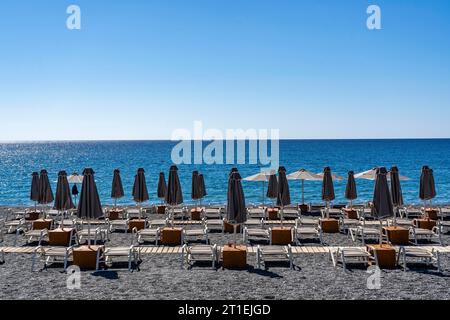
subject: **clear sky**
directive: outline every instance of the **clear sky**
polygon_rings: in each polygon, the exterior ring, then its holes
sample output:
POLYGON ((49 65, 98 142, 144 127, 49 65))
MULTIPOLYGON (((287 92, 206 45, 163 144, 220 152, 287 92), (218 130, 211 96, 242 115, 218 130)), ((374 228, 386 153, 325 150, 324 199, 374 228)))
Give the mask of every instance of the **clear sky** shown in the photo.
POLYGON ((281 138, 325 138, 450 137, 450 1, 446 0, 347 0, 343 1, 329 0, 140 0, 117 1, 91 0, 3 0, 0 4, 0 107, 1 113, 0 140, 121 139, 170 139, 173 130, 177 128, 192 129, 194 120, 202 120, 205 128, 280 129, 281 138), (81 7, 81 30, 67 30, 66 25, 66 9, 72 3, 81 7), (375 3, 381 7, 382 30, 367 30, 367 6, 375 3))

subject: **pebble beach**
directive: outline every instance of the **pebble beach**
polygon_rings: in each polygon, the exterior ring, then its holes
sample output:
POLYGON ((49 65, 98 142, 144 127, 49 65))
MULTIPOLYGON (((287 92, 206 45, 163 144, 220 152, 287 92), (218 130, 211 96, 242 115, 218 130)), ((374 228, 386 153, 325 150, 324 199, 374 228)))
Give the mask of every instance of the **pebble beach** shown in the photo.
MULTIPOLYGON (((53 264, 46 269, 31 272, 32 254, 6 253, 4 263, 0 265, 0 299, 40 299, 131 300, 135 299, 180 300, 189 299, 200 300, 217 299, 238 300, 261 299, 324 299, 328 300, 357 299, 369 300, 416 299, 450 299, 450 263, 448 254, 442 255, 441 265, 443 272, 439 273, 436 268, 420 264, 410 264, 406 273, 400 268, 392 270, 382 270, 381 275, 380 289, 367 289, 367 279, 370 275, 364 267, 353 266, 346 273, 341 266, 334 268, 328 253, 295 254, 294 258, 295 268, 291 271, 288 264, 282 263, 268 264, 267 269, 258 269, 256 265, 256 255, 249 253, 247 259, 248 266, 246 270, 234 270, 222 269, 220 265, 214 271, 209 264, 195 264, 189 268, 181 268, 181 254, 146 254, 141 256, 142 260, 133 272, 128 272, 126 263, 117 262, 105 271, 81 271, 81 285, 79 289, 68 289, 66 283, 68 276, 63 270, 62 264, 53 264)), ((324 241, 326 246, 361 246, 345 234, 325 234, 324 241)), ((116 232, 111 235, 111 241, 106 242, 106 246, 121 246, 130 244, 130 235, 116 232)), ((208 235, 212 244, 224 245, 232 241, 234 235, 213 232, 208 235)), ((4 242, 0 243, 0 247, 12 247, 15 235, 9 234, 4 236, 4 242)), ((450 242, 450 234, 444 234, 444 245, 450 242)), ((26 245, 23 239, 19 246, 36 246, 36 242, 26 245)), ((143 246, 152 246, 152 243, 144 243, 143 246)), ((305 245, 318 246, 317 242, 305 245)))

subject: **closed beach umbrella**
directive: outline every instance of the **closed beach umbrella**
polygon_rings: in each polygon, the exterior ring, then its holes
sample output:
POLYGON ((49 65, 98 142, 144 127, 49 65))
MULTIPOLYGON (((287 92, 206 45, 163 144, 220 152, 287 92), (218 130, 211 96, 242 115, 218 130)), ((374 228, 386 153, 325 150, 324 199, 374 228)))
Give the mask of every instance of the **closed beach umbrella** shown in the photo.
POLYGON ((121 178, 119 169, 115 169, 113 173, 112 187, 111 192, 111 196, 114 200, 114 208, 116 208, 117 203, 117 199, 121 198, 124 196, 124 192, 121 178))
MULTIPOLYGON (((139 205, 148 200, 149 200, 149 196, 146 184, 145 173, 144 169, 142 168, 138 168, 136 176, 135 174, 135 179, 133 189, 133 198, 137 205, 139 205)), ((141 218, 140 209, 139 211, 139 219, 141 218)))
POLYGON ((283 207, 291 204, 290 194, 288 182, 286 174, 286 170, 285 167, 281 166, 278 171, 278 190, 277 205, 283 207))
POLYGON ((301 180, 301 188, 302 200, 302 204, 305 204, 304 195, 304 182, 305 180, 310 181, 321 181, 322 177, 318 175, 308 171, 304 169, 299 170, 288 175, 287 174, 287 179, 290 180, 301 180))
POLYGON ((70 187, 67 178, 67 173, 64 171, 60 171, 58 174, 58 178, 56 192, 55 197, 54 208, 59 211, 63 211, 67 210, 72 209, 75 207, 72 201, 70 187))
POLYGON ((166 196, 167 190, 167 186, 164 174, 165 173, 161 172, 159 173, 159 177, 157 189, 157 197, 160 199, 164 200, 166 196))
POLYGON ((403 206, 404 202, 403 203, 403 198, 400 180, 399 175, 399 171, 397 167, 393 166, 390 171, 391 181, 390 179, 391 191, 392 201, 394 206, 399 207, 403 206))
POLYGON ((261 182, 262 184, 262 203, 264 206, 265 202, 265 182, 268 181, 270 175, 276 173, 272 171, 268 171, 270 172, 260 172, 254 175, 245 178, 242 180, 248 181, 261 182))
POLYGON ((373 197, 373 214, 379 219, 391 217, 394 215, 393 208, 392 200, 387 180, 387 171, 385 167, 382 167, 377 170, 377 177, 375 181, 375 185, 373 197))
POLYGON ((278 196, 278 182, 277 177, 275 173, 274 173, 269 176, 268 187, 266 195, 269 199, 276 199, 278 196))
POLYGON ((169 173, 168 184, 167 188, 166 201, 169 205, 174 206, 183 203, 183 198, 181 186, 178 174, 178 170, 177 166, 173 165, 170 168, 169 173))
POLYGON ((323 172, 322 189, 322 200, 324 200, 327 204, 327 208, 329 204, 329 203, 335 199, 335 194, 334 190, 333 179, 330 167, 325 167, 323 172))
POLYGON ((229 177, 227 199, 227 217, 228 221, 234 224, 234 243, 236 243, 236 225, 244 223, 246 220, 246 211, 245 198, 242 186, 240 173, 234 170, 229 177))
POLYGON ((82 219, 86 219, 88 222, 88 245, 90 246, 91 242, 90 235, 90 220, 98 218, 102 216, 103 214, 102 208, 98 192, 94 178, 94 171, 90 168, 86 168, 83 172, 83 179, 81 191, 79 204, 78 205, 77 216, 82 219))
POLYGON ((39 200, 39 176, 38 172, 33 172, 32 175, 31 187, 30 194, 30 200, 34 201, 35 203, 35 212, 36 210, 36 205, 39 200))
POLYGON ((352 201, 356 199, 357 199, 357 191, 356 184, 353 171, 349 171, 347 181, 345 193, 345 198, 350 201, 350 206, 352 209, 352 201))
MULTIPOLYGON (((44 206, 45 205, 51 203, 54 199, 53 194, 49 180, 47 172, 44 168, 40 173, 39 182, 39 198, 38 203, 44 206)), ((45 217, 45 211, 43 207, 44 215, 45 217)))
POLYGON ((424 201, 424 204, 428 199, 431 202, 432 199, 436 197, 436 193, 434 177, 433 171, 430 167, 426 166, 423 166, 421 175, 420 180, 420 186, 419 195, 420 199, 424 201))
POLYGON ((199 182, 200 192, 201 198, 200 196, 200 201, 201 203, 201 199, 207 195, 205 183, 204 179, 204 175, 203 174, 199 174, 198 178, 199 182))
POLYGON ((170 206, 172 207, 172 217, 174 210, 174 206, 178 205, 182 203, 183 203, 183 197, 182 192, 181 185, 178 174, 178 169, 176 165, 172 165, 170 168, 169 173, 166 198, 166 203, 170 206))
POLYGON ((197 171, 193 171, 192 175, 191 190, 191 198, 194 200, 199 200, 201 197, 201 192, 198 178, 199 172, 197 171))
POLYGON ((281 166, 278 170, 278 190, 277 205, 281 206, 281 215, 280 213, 281 221, 281 226, 283 226, 283 214, 284 206, 292 204, 291 203, 290 194, 288 182, 286 175, 286 171, 285 167, 281 166))

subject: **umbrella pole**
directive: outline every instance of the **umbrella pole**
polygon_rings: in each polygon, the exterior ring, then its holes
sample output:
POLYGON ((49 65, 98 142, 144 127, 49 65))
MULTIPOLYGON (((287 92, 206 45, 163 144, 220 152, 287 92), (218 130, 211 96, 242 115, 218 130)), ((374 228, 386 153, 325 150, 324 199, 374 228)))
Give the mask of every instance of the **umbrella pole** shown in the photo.
POLYGON ((281 228, 283 228, 283 217, 284 211, 284 207, 282 204, 280 214, 281 225, 281 228))
POLYGON ((234 225, 233 223, 234 239, 233 243, 234 241, 234 245, 236 248, 237 238, 237 224, 235 223, 234 225))
POLYGON ((90 230, 91 232, 90 218, 87 219, 88 223, 88 245, 89 249, 91 245, 91 237, 90 230))
POLYGON ((265 181, 263 181, 262 184, 262 193, 263 205, 264 208, 265 204, 265 196, 264 191, 265 187, 264 189, 265 185, 265 181))
POLYGON ((302 188, 302 204, 306 203, 304 201, 304 179, 302 179, 301 190, 302 188))

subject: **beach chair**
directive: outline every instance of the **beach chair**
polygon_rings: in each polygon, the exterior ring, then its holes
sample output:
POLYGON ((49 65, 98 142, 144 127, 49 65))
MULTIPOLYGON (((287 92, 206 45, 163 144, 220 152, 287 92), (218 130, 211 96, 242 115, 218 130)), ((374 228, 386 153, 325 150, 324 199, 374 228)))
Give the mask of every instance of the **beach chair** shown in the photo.
POLYGON ((26 244, 37 241, 39 247, 44 239, 48 241, 48 230, 46 229, 32 229, 28 230, 25 228, 18 228, 15 233, 14 246, 17 246, 18 239, 22 233, 24 238, 26 238, 26 244))
POLYGON ((100 264, 104 264, 106 267, 114 262, 113 260, 126 258, 128 262, 128 270, 132 271, 133 262, 136 267, 140 258, 140 247, 136 246, 138 234, 136 228, 133 228, 131 235, 131 242, 130 246, 116 247, 109 247, 105 246, 103 251, 99 250, 100 254, 97 256, 96 265, 96 271, 100 271, 100 264))
POLYGON ((306 216, 300 215, 300 216, 298 219, 300 224, 307 226, 318 226, 320 225, 320 221, 319 218, 306 216))
POLYGON ((341 209, 335 208, 321 208, 321 214, 322 218, 326 218, 328 214, 329 217, 330 218, 334 218, 338 219, 344 216, 341 209), (327 212, 328 210, 328 213, 327 212))
POLYGON ((367 240, 372 240, 380 242, 384 239, 382 232, 380 222, 377 221, 377 224, 370 224, 366 221, 362 219, 359 226, 351 228, 349 228, 349 232, 353 242, 360 240, 364 246, 367 240))
POLYGON ((191 267, 194 262, 211 262, 212 268, 214 269, 216 268, 216 264, 218 260, 218 252, 216 244, 212 245, 199 245, 189 246, 185 243, 182 248, 182 252, 181 256, 182 260, 181 263, 181 267, 184 268, 185 264, 191 267))
POLYGON ((223 233, 224 232, 224 228, 225 218, 212 219, 208 218, 204 218, 204 222, 206 225, 209 231, 215 230, 220 231, 223 233))
POLYGON ((25 218, 15 219, 15 217, 11 217, 12 213, 11 209, 8 209, 5 220, 4 221, 4 228, 6 228, 6 233, 10 234, 11 233, 15 233, 18 229, 22 228, 22 229, 26 226, 26 222, 25 218))
POLYGON ((425 240, 429 242, 433 242, 433 240, 437 240, 440 245, 443 245, 440 229, 439 225, 434 227, 430 230, 428 229, 419 228, 414 226, 409 228, 410 234, 410 238, 414 239, 414 245, 418 245, 420 240, 425 240))
POLYGON ((61 221, 57 221, 57 223, 59 228, 77 228, 77 219, 72 218, 70 219, 64 219, 61 221))
POLYGON ((441 268, 440 251, 433 249, 431 251, 424 248, 416 247, 407 247, 401 246, 398 252, 397 259, 397 264, 403 266, 403 270, 406 271, 407 267, 408 260, 418 261, 417 260, 424 262, 429 266, 436 262, 438 272, 442 272, 441 268))
POLYGON ((200 238, 202 240, 207 244, 209 243, 208 234, 208 229, 207 224, 203 222, 201 226, 202 227, 195 226, 191 226, 183 228, 183 241, 188 244, 191 239, 195 239, 196 240, 200 238))
POLYGON ((90 238, 94 245, 96 245, 98 240, 105 241, 106 237, 104 233, 106 231, 102 231, 100 227, 96 226, 91 226, 90 228, 87 226, 82 226, 77 229, 76 235, 77 243, 79 244, 83 243, 84 239, 87 243, 89 239, 90 238))
POLYGON ((133 219, 138 219, 139 217, 144 218, 145 218, 143 211, 141 208, 127 208, 126 211, 126 218, 130 220, 133 219))
POLYGON ((146 241, 155 242, 155 245, 159 245, 158 244, 160 237, 161 232, 161 228, 167 225, 168 225, 168 219, 156 219, 154 220, 150 220, 146 222, 147 227, 138 231, 138 237, 137 242, 140 244, 146 241))
POLYGON ((266 262, 281 262, 288 261, 291 269, 294 267, 292 249, 291 245, 283 246, 263 246, 257 245, 257 266, 260 270, 263 263, 266 270, 267 268, 266 262))
POLYGON ((69 259, 73 253, 73 246, 65 247, 47 247, 39 246, 35 248, 32 259, 32 264, 31 271, 34 272, 36 263, 38 259, 44 263, 44 270, 49 265, 56 262, 62 262, 64 265, 64 270, 66 270, 68 265, 69 259))
POLYGON ((339 225, 341 232, 345 233, 348 235, 350 234, 349 230, 352 228, 356 228, 360 225, 361 221, 357 219, 349 219, 344 217, 340 217, 342 218, 339 218, 339 225))
POLYGON ((220 209, 218 208, 205 208, 204 211, 204 218, 207 219, 222 219, 222 215, 220 209))
MULTIPOLYGON (((368 266, 371 260, 371 256, 367 249, 365 248, 351 247, 353 248, 338 247, 337 250, 330 250, 331 259, 334 267, 337 267, 338 263, 342 264, 344 272, 347 271, 347 264, 363 264, 364 266, 368 266)), ((375 254, 375 261, 377 257, 375 254)), ((376 262, 377 266, 378 264, 377 260, 376 262)))
POLYGON ((129 219, 121 219, 113 220, 105 219, 105 220, 109 227, 109 233, 112 233, 116 231, 122 231, 126 233, 128 233, 129 227, 129 219))
POLYGON ((296 219, 300 217, 299 209, 290 207, 291 208, 284 208, 283 211, 283 218, 287 220, 292 219, 296 219))
POLYGON ((249 243, 251 239, 256 240, 265 240, 269 242, 270 244, 271 238, 270 233, 270 229, 265 228, 264 220, 262 217, 260 220, 256 219, 247 220, 244 226, 243 233, 243 243, 249 243))
POLYGON ((266 214, 266 208, 253 207, 251 208, 247 208, 247 219, 266 219, 267 215, 266 214))
POLYGON ((298 246, 302 244, 301 240, 305 238, 311 238, 319 240, 319 241, 322 246, 323 242, 322 229, 319 224, 316 226, 304 225, 302 224, 300 219, 295 220, 294 233, 294 240, 298 246))
POLYGON ((388 225, 390 226, 394 226, 394 225, 408 229, 414 226, 414 224, 413 220, 408 219, 404 218, 397 218, 395 221, 395 223, 393 219, 389 219, 388 221, 388 225))
POLYGON ((405 208, 404 210, 404 214, 406 219, 410 219, 419 218, 423 216, 423 211, 419 208, 405 208))
MULTIPOLYGON (((0 221, 0 243, 3 243, 4 239, 3 233, 4 231, 4 221, 2 218, 0 221)), ((0 263, 4 263, 5 261, 5 254, 3 248, 0 248, 0 263)))

